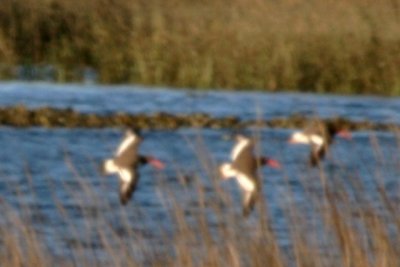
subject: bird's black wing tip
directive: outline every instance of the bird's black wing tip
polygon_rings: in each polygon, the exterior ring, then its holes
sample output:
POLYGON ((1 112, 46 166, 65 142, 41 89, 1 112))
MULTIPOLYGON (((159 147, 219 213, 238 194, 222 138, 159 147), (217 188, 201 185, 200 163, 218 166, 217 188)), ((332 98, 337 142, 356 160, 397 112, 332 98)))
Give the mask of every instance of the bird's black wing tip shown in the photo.
POLYGON ((250 215, 252 210, 248 208, 243 208, 242 213, 243 217, 246 218, 250 216, 248 215, 250 215))
POLYGON ((125 197, 127 196, 121 195, 120 196, 120 201, 121 205, 126 206, 129 201, 129 198, 125 197))

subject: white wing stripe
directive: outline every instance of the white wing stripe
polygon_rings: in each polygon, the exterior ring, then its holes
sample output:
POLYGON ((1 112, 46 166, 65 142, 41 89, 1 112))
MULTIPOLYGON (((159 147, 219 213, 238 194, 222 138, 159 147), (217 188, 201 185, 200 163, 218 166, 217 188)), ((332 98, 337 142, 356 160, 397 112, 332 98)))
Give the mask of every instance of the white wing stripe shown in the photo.
POLYGON ((317 146, 317 147, 321 147, 324 143, 324 140, 322 136, 315 134, 308 135, 303 132, 295 132, 292 136, 292 140, 296 142, 297 143, 309 144, 313 144, 317 146))
POLYGON ((127 183, 131 182, 132 178, 132 173, 129 169, 121 168, 120 168, 118 172, 121 180, 127 183))
POLYGON ((255 183, 251 178, 246 175, 242 173, 238 172, 237 176, 236 177, 239 184, 245 191, 254 191, 255 189, 255 183))
POLYGON ((126 150, 129 145, 130 145, 136 140, 136 136, 135 135, 131 135, 124 140, 123 141, 119 147, 116 154, 118 156, 126 150))
POLYGON ((250 141, 247 139, 241 139, 238 143, 234 148, 232 151, 231 156, 231 160, 234 161, 235 161, 238 156, 243 149, 248 145, 250 141))
POLYGON ((324 142, 323 138, 319 135, 316 135, 314 134, 310 136, 310 140, 311 142, 319 147, 321 147, 324 143, 324 142))

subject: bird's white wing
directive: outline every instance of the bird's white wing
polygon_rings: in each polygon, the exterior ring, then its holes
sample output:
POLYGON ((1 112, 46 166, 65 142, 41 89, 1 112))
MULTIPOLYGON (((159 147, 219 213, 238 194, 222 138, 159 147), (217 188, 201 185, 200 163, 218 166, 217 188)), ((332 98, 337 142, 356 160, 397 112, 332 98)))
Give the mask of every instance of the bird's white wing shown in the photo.
POLYGON ((254 177, 250 177, 247 175, 240 172, 237 172, 236 177, 239 184, 242 190, 246 192, 250 192, 255 191, 256 187, 256 181, 254 177))
POLYGON ((128 150, 134 148, 132 147, 137 146, 140 141, 139 139, 140 139, 136 134, 129 132, 128 132, 124 139, 122 141, 117 150, 115 154, 116 157, 120 156, 128 150))
POLYGON ((323 146, 324 145, 324 141, 323 137, 317 134, 311 134, 309 138, 311 143, 313 144, 311 145, 314 145, 319 148, 323 146))
POLYGON ((122 181, 128 183, 129 183, 133 180, 134 176, 133 174, 133 170, 125 168, 120 168, 118 171, 119 176, 121 180, 122 181))
POLYGON ((130 131, 128 131, 118 148, 114 159, 115 162, 118 166, 129 167, 133 166, 137 159, 138 148, 141 141, 140 137, 134 133, 130 131))
POLYGON ((251 148, 251 143, 250 139, 245 138, 241 138, 236 144, 232 150, 231 155, 231 160, 234 161, 243 153, 248 149, 251 148))
POLYGON ((257 201, 258 193, 257 191, 244 191, 243 194, 243 209, 242 207, 243 214, 245 217, 249 215, 254 208, 256 201, 257 201))
POLYGON ((134 169, 125 169, 125 168, 119 170, 120 184, 120 200, 123 205, 124 205, 128 202, 132 195, 136 187, 138 179, 138 175, 134 169))

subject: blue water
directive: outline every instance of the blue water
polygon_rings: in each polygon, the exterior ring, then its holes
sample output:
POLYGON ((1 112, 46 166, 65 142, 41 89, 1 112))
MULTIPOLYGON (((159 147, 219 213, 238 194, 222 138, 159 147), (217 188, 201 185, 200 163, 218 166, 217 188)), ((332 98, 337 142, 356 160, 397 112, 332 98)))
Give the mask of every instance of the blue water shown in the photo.
MULTIPOLYGON (((111 176, 105 177, 100 175, 98 168, 101 162, 112 155, 123 134, 122 129, 57 129, 0 127, 0 198, 9 206, 19 211, 23 220, 31 222, 35 229, 44 240, 47 247, 57 257, 70 257, 70 248, 76 243, 83 244, 88 251, 98 251, 96 255, 85 255, 98 258, 106 257, 101 244, 98 229, 104 229, 104 235, 124 236, 127 224, 135 239, 161 249, 167 249, 160 240, 165 233, 173 235, 176 226, 172 214, 173 209, 168 199, 176 199, 184 210, 187 221, 195 220, 200 213, 207 212, 209 226, 217 228, 223 221, 212 216, 211 207, 221 202, 221 197, 214 191, 215 169, 218 164, 229 159, 229 155, 233 142, 228 137, 231 130, 183 129, 175 131, 148 131, 143 133, 145 138, 141 148, 142 153, 154 155, 164 161, 168 167, 160 173, 148 167, 141 168, 139 187, 132 200, 125 208, 120 206, 118 196, 118 178, 111 176), (205 209, 199 205, 199 195, 204 194, 205 209)), ((62 85, 46 83, 30 83, 10 82, 0 84, 0 107, 23 104, 33 108, 44 106, 65 108, 70 107, 83 112, 110 113, 118 111, 152 113, 161 111, 175 113, 205 112, 215 116, 236 116, 250 120, 260 115, 264 118, 283 117, 296 113, 329 117, 338 115, 352 119, 399 122, 400 98, 320 96, 316 95, 219 92, 192 92, 162 88, 150 88, 130 86, 62 85)), ((290 243, 287 223, 284 215, 287 207, 294 203, 301 211, 310 212, 309 194, 317 196, 321 194, 319 171, 308 167, 308 146, 289 146, 286 142, 292 131, 283 129, 248 129, 247 133, 261 136, 260 151, 279 160, 283 166, 283 170, 262 169, 263 193, 270 212, 273 228, 282 245, 290 243)), ((368 193, 366 197, 379 208, 380 202, 375 191, 377 182, 383 186, 393 201, 398 200, 400 190, 398 179, 400 172, 398 140, 394 134, 389 132, 355 132, 351 141, 337 139, 323 166, 331 182, 348 186, 349 193, 353 183, 361 183, 368 193)), ((234 181, 217 181, 218 186, 237 206, 220 204, 224 212, 240 215, 240 195, 234 181)), ((141 249, 130 243, 135 254, 141 249)), ((7 219, 0 217, 0 224, 8 224, 7 219)), ((253 213, 249 221, 257 219, 257 212, 253 213)))
POLYGON ((262 117, 266 119, 286 116, 296 113, 307 115, 315 115, 323 117, 343 116, 350 119, 359 120, 367 119, 372 121, 393 122, 400 123, 400 98, 373 97, 329 96, 310 94, 284 93, 238 92, 193 91, 183 90, 175 90, 168 88, 151 88, 139 86, 110 86, 71 84, 64 85, 47 83, 34 83, 10 82, 0 84, 0 106, 6 106, 18 104, 22 104, 33 108, 47 106, 62 108, 72 108, 82 112, 93 112, 102 114, 111 112, 150 113, 158 112, 183 113, 204 112, 216 116, 237 116, 244 119, 262 117))

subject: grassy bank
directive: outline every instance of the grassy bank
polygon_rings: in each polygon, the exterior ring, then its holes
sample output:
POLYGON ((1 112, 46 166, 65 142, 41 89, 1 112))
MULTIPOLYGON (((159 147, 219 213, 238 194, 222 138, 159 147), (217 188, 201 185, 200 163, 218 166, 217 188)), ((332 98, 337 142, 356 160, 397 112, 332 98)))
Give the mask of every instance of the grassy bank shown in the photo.
MULTIPOLYGON (((206 113, 178 114, 174 114, 163 112, 159 112, 152 114, 133 114, 121 112, 106 114, 84 113, 71 109, 61 109, 46 107, 34 109, 30 109, 22 105, 18 105, 2 108, 0 106, 0 126, 22 127, 71 128, 108 128, 106 127, 125 128, 134 127, 140 129, 165 129, 173 130, 181 128, 187 128, 234 129, 242 129, 254 127, 279 128, 297 129, 306 127, 315 117, 296 114, 283 118, 259 119, 244 120, 238 117, 233 116, 219 117, 214 117, 206 113)), ((353 131, 363 131, 367 130, 378 131, 387 131, 398 132, 400 125, 388 122, 384 123, 375 122, 366 120, 362 121, 350 120, 343 117, 327 118, 320 120, 327 125, 333 125, 353 131)))
POLYGON ((53 0, 4 0, 0 6, 0 67, 3 71, 3 78, 10 74, 8 66, 19 64, 52 64, 58 68, 57 79, 61 81, 76 79, 75 69, 85 66, 94 67, 99 73, 100 80, 107 83, 124 82, 203 88, 240 88, 263 89, 272 91, 280 89, 340 93, 367 93, 393 95, 400 95, 400 0, 307 1, 287 0, 281 1, 259 0, 216 0, 193 1, 187 0, 138 0, 134 1, 116 0, 71 1, 53 0))

